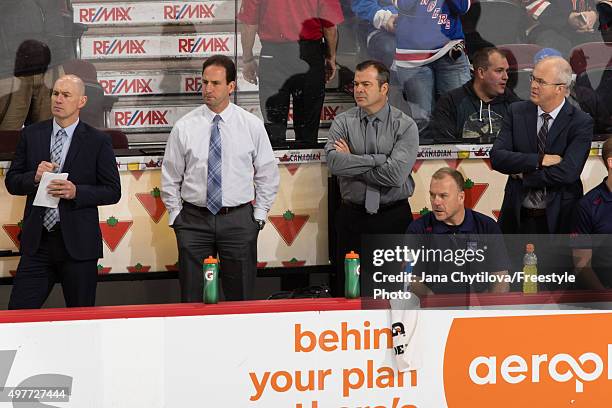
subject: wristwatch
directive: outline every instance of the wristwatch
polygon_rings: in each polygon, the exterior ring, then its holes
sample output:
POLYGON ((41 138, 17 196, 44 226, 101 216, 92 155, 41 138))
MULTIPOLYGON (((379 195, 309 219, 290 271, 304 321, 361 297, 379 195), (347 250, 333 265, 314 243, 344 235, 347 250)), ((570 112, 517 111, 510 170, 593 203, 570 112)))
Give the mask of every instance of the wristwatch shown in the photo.
POLYGON ((255 219, 255 221, 258 225, 258 229, 261 230, 263 230, 264 227, 266 222, 263 220, 261 220, 255 219))

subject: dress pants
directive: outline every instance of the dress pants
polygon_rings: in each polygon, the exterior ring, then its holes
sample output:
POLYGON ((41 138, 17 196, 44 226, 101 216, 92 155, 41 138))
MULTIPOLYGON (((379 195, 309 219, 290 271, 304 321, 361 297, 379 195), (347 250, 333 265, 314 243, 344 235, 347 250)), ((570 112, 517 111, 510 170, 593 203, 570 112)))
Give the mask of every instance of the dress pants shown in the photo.
POLYGON ((410 205, 407 201, 399 203, 386 208, 383 204, 376 214, 367 214, 364 209, 348 203, 342 203, 336 214, 336 232, 337 236, 336 251, 336 278, 331 282, 333 295, 337 297, 344 297, 344 256, 352 250, 361 254, 361 245, 362 235, 371 234, 405 234, 408 227, 412 220, 412 214, 410 205))
POLYGON ((253 208, 251 204, 234 208, 225 214, 225 207, 217 215, 213 215, 208 209, 184 202, 183 207, 172 226, 176 234, 179 257, 179 276, 182 302, 203 302, 203 260, 210 256, 216 257, 218 253, 220 260, 220 278, 224 295, 226 300, 246 300, 251 298, 256 274, 258 225, 253 218, 253 208))
POLYGON ((8 309, 34 309, 42 307, 56 282, 61 282, 64 297, 67 307, 74 307, 95 306, 97 279, 97 259, 89 260, 73 260, 66 250, 60 229, 48 233, 44 227, 38 251, 33 255, 22 254, 17 270, 9 303, 8 309))

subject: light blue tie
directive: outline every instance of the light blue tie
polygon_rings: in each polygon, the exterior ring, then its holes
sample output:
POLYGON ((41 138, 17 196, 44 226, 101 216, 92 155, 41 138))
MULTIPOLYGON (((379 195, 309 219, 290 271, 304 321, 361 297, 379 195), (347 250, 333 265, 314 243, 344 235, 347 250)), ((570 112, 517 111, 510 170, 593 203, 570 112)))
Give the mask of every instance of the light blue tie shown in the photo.
MULTIPOLYGON (((51 162, 58 164, 58 167, 56 168, 56 172, 59 172, 60 170, 59 166, 61 161, 61 155, 63 147, 67 134, 64 129, 60 129, 57 133, 50 151, 50 156, 51 162)), ((47 230, 51 230, 51 229, 59 220, 59 213, 58 208, 46 208, 45 213, 43 219, 43 225, 47 230)))
POLYGON ((216 215, 222 207, 222 145, 220 132, 218 123, 221 119, 220 115, 216 115, 213 120, 210 137, 208 163, 207 182, 207 202, 206 206, 211 213, 216 215))

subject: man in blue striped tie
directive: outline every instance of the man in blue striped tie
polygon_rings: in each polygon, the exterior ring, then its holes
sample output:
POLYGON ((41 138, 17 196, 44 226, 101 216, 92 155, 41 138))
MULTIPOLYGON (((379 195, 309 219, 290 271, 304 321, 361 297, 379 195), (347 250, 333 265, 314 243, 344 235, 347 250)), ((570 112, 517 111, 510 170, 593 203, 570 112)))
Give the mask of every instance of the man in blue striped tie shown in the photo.
POLYGON ((202 82, 203 105, 195 109, 176 122, 167 142, 162 168, 162 199, 169 212, 169 223, 175 231, 179 253, 179 276, 182 302, 201 302, 203 285, 202 260, 209 256, 219 257, 223 292, 227 300, 245 300, 251 297, 256 271, 258 233, 264 226, 266 217, 276 195, 280 178, 275 158, 263 122, 254 115, 230 102, 230 98, 236 87, 236 68, 232 60, 225 56, 217 55, 207 59, 203 65, 202 82))

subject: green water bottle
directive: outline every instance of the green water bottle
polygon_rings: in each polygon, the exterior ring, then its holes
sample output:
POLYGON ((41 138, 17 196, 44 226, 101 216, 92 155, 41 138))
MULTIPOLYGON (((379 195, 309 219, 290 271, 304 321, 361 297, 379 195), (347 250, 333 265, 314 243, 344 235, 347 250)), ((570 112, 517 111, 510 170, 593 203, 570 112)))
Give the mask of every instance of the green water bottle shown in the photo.
POLYGON ((345 277, 345 298, 352 299, 359 298, 360 294, 360 282, 359 278, 360 272, 360 260, 359 255, 352 251, 346 254, 344 263, 345 277))
POLYGON ((204 303, 209 304, 214 304, 218 303, 218 271, 219 273, 218 261, 215 257, 210 256, 204 260, 203 265, 203 297, 204 303))
POLYGON ((530 243, 526 245, 526 252, 524 256, 523 264, 524 264, 523 270, 524 276, 523 289, 523 293, 529 294, 533 294, 538 292, 538 285, 536 280, 538 275, 537 266, 537 257, 535 253, 535 246, 530 243))

